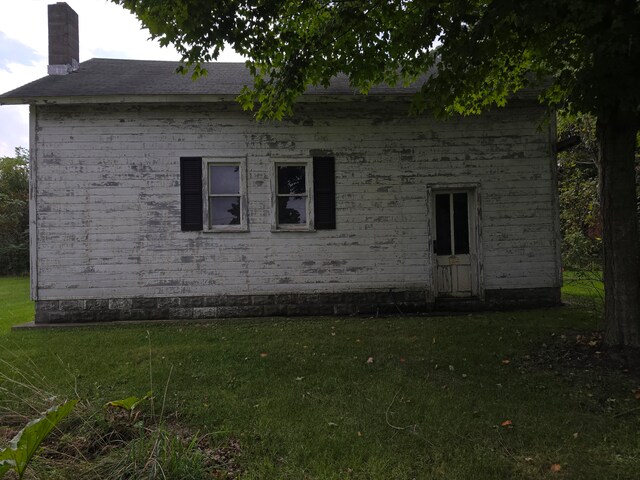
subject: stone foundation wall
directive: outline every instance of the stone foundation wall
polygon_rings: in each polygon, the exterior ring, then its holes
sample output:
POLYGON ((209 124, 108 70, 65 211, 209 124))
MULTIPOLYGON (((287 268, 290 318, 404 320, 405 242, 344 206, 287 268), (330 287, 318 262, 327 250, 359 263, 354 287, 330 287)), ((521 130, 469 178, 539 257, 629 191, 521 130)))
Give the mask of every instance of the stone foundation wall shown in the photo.
POLYGON ((541 307, 556 306, 561 304, 561 292, 560 287, 550 287, 546 288, 503 289, 497 290, 489 290, 485 291, 485 297, 484 301, 488 308, 495 309, 508 309, 526 307, 541 307))
POLYGON ((126 298, 67 300, 41 300, 36 302, 36 315, 35 320, 37 324, 101 322, 131 320, 206 319, 245 317, 324 315, 423 313, 438 311, 473 311, 491 309, 520 308, 560 305, 560 288, 539 288, 532 289, 488 290, 483 301, 476 299, 444 299, 433 303, 426 301, 431 297, 427 291, 326 293, 315 294, 241 295, 226 295, 199 297, 126 298))
POLYGON ((430 306, 426 301, 427 292, 421 290, 400 292, 364 292, 309 294, 245 295, 226 295, 199 297, 130 298, 73 300, 42 300, 36 302, 36 323, 66 323, 132 320, 191 319, 276 316, 331 315, 346 315, 360 313, 412 313, 429 310, 430 306))

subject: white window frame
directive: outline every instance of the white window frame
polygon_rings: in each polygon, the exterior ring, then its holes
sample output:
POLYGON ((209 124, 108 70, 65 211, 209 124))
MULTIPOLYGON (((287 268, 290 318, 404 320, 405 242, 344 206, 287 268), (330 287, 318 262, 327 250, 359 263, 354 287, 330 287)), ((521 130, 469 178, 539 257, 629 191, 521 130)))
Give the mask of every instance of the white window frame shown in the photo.
POLYGON ((248 210, 247 193, 246 170, 246 157, 203 157, 203 232, 239 232, 248 231, 248 210), (230 166, 234 165, 239 167, 239 179, 240 215, 240 224, 236 225, 212 225, 210 220, 209 203, 210 194, 209 189, 209 165, 215 165, 230 166))
MULTIPOLYGON (((288 232, 315 231, 314 226, 314 204, 313 200, 314 196, 313 187, 313 162, 312 158, 306 157, 301 158, 296 158, 276 159, 273 163, 271 187, 272 199, 272 226, 271 230, 274 232, 288 232), (278 220, 278 168, 281 166, 300 166, 305 167, 306 199, 306 224, 287 224, 279 225, 278 220)), ((290 195, 281 195, 285 197, 290 195)))

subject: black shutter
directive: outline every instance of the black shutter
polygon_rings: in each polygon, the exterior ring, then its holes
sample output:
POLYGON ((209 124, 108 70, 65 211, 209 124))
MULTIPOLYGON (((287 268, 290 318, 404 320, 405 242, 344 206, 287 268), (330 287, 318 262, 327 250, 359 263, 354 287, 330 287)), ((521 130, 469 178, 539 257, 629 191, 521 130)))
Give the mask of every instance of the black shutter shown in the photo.
POLYGON ((314 219, 315 229, 319 230, 324 229, 336 229, 336 223, 335 179, 335 161, 333 157, 313 157, 313 164, 314 200, 314 219))
POLYGON ((198 157, 182 157, 180 160, 180 181, 181 203, 181 231, 201 231, 203 228, 203 215, 202 194, 203 190, 202 175, 202 158, 198 157))

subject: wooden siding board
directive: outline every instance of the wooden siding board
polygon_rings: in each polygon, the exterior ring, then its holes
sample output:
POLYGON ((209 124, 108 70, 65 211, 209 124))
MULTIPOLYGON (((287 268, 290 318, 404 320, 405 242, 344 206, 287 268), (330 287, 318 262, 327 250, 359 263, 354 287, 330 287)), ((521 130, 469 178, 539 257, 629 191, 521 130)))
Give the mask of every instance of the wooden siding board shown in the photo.
POLYGON ((408 118, 405 105, 302 105, 295 119, 257 124, 234 104, 209 106, 42 106, 38 122, 36 148, 40 150, 37 174, 37 234, 40 275, 38 283, 42 299, 198 295, 236 292, 257 293, 356 291, 370 289, 430 289, 432 271, 425 185, 471 181, 481 183, 485 288, 552 286, 557 245, 553 238, 555 223, 550 217, 553 172, 549 168, 549 137, 538 129, 542 109, 516 106, 484 116, 439 122, 425 116, 408 118), (249 232, 229 233, 180 232, 179 157, 210 156, 247 157, 249 232), (336 160, 336 230, 312 232, 271 232, 270 184, 274 159, 311 158, 311 150, 331 151, 336 160))
POLYGON ((30 113, 29 118, 29 152, 30 156, 29 167, 29 230, 30 280, 30 298, 35 301, 39 299, 38 290, 39 287, 38 278, 39 261, 38 236, 39 225, 37 220, 39 200, 38 199, 38 180, 39 176, 38 167, 40 159, 39 158, 38 119, 38 107, 32 104, 29 108, 30 113))

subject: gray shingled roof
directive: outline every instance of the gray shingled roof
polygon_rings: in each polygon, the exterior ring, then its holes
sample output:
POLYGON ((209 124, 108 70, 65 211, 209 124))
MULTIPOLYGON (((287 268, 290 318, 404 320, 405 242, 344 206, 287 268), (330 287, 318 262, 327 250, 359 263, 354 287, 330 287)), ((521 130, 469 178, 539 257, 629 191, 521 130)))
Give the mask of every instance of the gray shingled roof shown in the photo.
MULTIPOLYGON (((0 103, 37 103, 46 99, 54 99, 80 97, 106 97, 192 95, 237 96, 244 85, 252 85, 252 79, 244 63, 210 63, 203 65, 208 71, 208 75, 193 81, 190 76, 175 73, 178 62, 110 59, 92 59, 80 64, 78 71, 67 75, 50 75, 25 85, 0 96, 0 103)), ((346 76, 342 75, 333 79, 329 88, 313 87, 309 88, 305 95, 353 95, 358 92, 350 85, 346 76)), ((418 92, 421 81, 407 88, 383 86, 374 87, 370 92, 371 95, 387 95, 408 94, 418 92)))

